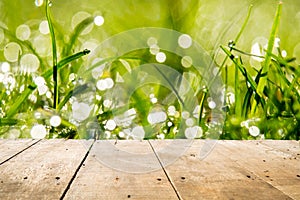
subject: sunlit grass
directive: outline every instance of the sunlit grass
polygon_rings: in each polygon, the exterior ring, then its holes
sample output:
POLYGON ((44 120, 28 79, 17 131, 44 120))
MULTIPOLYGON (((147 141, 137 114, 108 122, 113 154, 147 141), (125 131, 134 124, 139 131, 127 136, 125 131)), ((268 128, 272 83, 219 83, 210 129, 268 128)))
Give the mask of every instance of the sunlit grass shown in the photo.
MULTIPOLYGON (((44 5, 40 3, 36 6, 44 6, 46 19, 41 26, 47 24, 49 32, 45 29, 37 33, 33 33, 35 37, 41 35, 49 39, 50 54, 42 55, 35 45, 33 39, 28 39, 26 35, 19 36, 0 23, 0 29, 6 37, 5 42, 13 45, 18 51, 10 59, 1 63, 0 92, 0 138, 19 137, 51 138, 62 137, 66 138, 139 139, 203 138, 224 139, 299 139, 300 118, 299 77, 300 72, 294 58, 281 49, 278 33, 283 4, 279 3, 275 15, 267 44, 253 44, 251 53, 239 46, 247 38, 243 37, 253 13, 252 4, 244 17, 244 22, 238 24, 239 30, 233 38, 226 44, 221 45, 216 51, 210 54, 215 59, 206 71, 213 71, 215 78, 206 81, 208 72, 201 74, 194 67, 193 59, 188 56, 180 56, 159 48, 156 38, 152 37, 147 40, 148 47, 121 55, 116 52, 113 56, 108 57, 114 50, 112 45, 88 66, 83 56, 89 54, 90 50, 81 48, 82 41, 90 39, 88 30, 92 24, 103 26, 104 18, 97 13, 93 16, 88 16, 75 25, 73 31, 66 35, 64 30, 51 14, 52 8, 46 0, 44 5), (136 80, 147 77, 135 69, 145 64, 154 71, 158 79, 165 83, 164 87, 158 83, 149 83, 142 87, 135 88, 126 104, 111 94, 112 89, 119 92, 120 96, 135 87, 138 82, 132 81, 124 90, 117 88, 129 79, 127 74, 136 73, 136 80), (20 67, 24 61, 23 54, 29 54, 33 56, 40 67, 24 68, 20 67), (164 71, 161 64, 170 66, 181 75, 176 81, 164 71), (186 79, 194 93, 190 97, 182 98, 186 88, 182 77, 186 79), (224 125, 214 121, 214 112, 225 114, 224 125), (193 108, 193 112, 188 111, 186 103, 193 97, 199 102, 193 108), (220 76, 224 77, 224 88, 211 88, 220 76), (220 100, 212 99, 212 89, 220 90, 220 100), (218 52, 222 52, 225 56, 218 65, 218 52), (221 111, 217 105, 222 99, 223 103, 221 111), (83 32, 88 32, 87 36, 83 36, 83 32), (256 62, 256 66, 252 65, 251 61, 256 62), (92 81, 95 87, 91 86, 92 81)), ((177 3, 168 11, 171 17, 168 21, 174 29, 181 31, 185 30, 198 20, 188 13, 190 24, 179 16, 181 6, 177 3)), ((182 34, 178 39, 178 48, 187 49, 193 44, 190 34, 182 34)), ((190 12, 198 12, 195 7, 190 12)))

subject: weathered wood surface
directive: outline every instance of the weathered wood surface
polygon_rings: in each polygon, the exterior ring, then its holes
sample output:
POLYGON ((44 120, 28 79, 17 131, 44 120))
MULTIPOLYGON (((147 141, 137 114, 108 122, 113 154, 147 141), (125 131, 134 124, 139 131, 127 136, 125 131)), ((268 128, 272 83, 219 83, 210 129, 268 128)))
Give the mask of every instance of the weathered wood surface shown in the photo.
POLYGON ((198 140, 190 141, 186 140, 166 141, 155 140, 145 141, 107 141, 63 140, 0 140, 0 199, 296 199, 300 199, 300 148, 299 141, 216 141, 198 140))

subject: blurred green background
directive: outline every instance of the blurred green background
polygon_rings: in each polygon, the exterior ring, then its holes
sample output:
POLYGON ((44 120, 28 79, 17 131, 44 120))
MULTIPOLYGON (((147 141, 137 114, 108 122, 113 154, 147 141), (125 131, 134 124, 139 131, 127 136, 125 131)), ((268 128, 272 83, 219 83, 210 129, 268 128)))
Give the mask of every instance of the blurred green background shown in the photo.
MULTIPOLYGON (((82 11, 92 15, 102 15, 105 20, 104 25, 99 28, 94 28, 92 32, 84 37, 97 39, 99 42, 107 38, 111 35, 127 30, 139 27, 163 27, 177 30, 181 32, 189 34, 205 48, 203 49, 212 50, 220 44, 225 44, 231 39, 235 37, 246 15, 249 5, 253 4, 253 13, 240 42, 239 47, 249 52, 253 41, 257 37, 263 37, 268 38, 278 1, 274 0, 244 0, 240 1, 230 0, 153 0, 123 0, 119 1, 99 0, 79 1, 81 0, 57 1, 53 0, 52 10, 54 21, 57 22, 66 33, 72 31, 72 20, 75 14, 82 11)), ((300 1, 294 0, 284 0, 279 34, 282 48, 286 50, 289 55, 299 56, 300 48, 300 39, 299 35, 300 25, 300 1)), ((14 30, 20 25, 24 23, 30 23, 30 20, 40 20, 45 19, 45 11, 44 7, 36 7, 34 1, 11 0, 2 0, 0 3, 0 21, 6 25, 10 30, 14 30)))

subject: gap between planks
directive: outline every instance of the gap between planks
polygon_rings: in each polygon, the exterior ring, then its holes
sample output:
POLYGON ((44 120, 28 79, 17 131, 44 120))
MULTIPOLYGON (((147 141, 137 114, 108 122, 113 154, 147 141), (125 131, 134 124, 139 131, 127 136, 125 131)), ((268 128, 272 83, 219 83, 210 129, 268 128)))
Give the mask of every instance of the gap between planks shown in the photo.
POLYGON ((177 196, 179 200, 180 200, 184 199, 180 196, 180 194, 172 180, 170 176, 165 168, 163 163, 160 159, 158 154, 156 152, 153 146, 149 140, 148 141, 148 142, 150 146, 158 161, 161 167, 169 182, 177 196))
MULTIPOLYGON (((23 147, 22 147, 18 150, 14 152, 10 152, 13 154, 11 156, 7 156, 9 157, 0 162, 0 166, 1 165, 15 157, 23 152, 27 150, 36 144, 41 141, 41 139, 39 140, 32 140, 30 144, 27 147, 26 145, 23 147)), ((8 141, 7 139, 6 141, 8 141)))

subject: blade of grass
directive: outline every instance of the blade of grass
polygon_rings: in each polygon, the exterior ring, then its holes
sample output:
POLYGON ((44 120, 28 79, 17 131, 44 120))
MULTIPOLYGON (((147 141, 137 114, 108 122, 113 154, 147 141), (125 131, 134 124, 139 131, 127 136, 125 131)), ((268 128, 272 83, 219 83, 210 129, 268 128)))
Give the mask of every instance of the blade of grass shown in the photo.
POLYGON ((94 19, 93 17, 88 17, 79 23, 75 28, 70 37, 70 39, 66 46, 64 47, 62 55, 66 56, 69 55, 70 55, 72 49, 78 37, 86 27, 92 23, 93 23, 94 19))
MULTIPOLYGON (((69 56, 65 58, 60 61, 59 62, 57 65, 57 70, 59 70, 63 69, 64 66, 69 63, 75 60, 80 58, 85 55, 89 54, 90 52, 90 51, 86 49, 73 55, 69 56)), ((51 69, 47 70, 45 73, 44 72, 42 76, 46 79, 50 77, 53 73, 53 69, 51 69)))
POLYGON ((167 82, 172 89, 178 99, 184 109, 185 105, 184 102, 180 96, 178 92, 174 86, 171 82, 159 68, 159 66, 158 68, 155 64, 153 65, 154 67, 161 75, 167 82))
POLYGON ((200 106, 199 114, 198 125, 201 126, 202 120, 202 116, 204 108, 204 101, 207 95, 207 90, 205 90, 207 89, 203 90, 203 93, 199 104, 200 106))
MULTIPOLYGON (((221 45, 220 47, 225 53, 233 62, 238 68, 239 70, 245 78, 247 83, 251 84, 249 89, 248 87, 248 92, 250 88, 252 91, 249 95, 250 95, 249 98, 252 96, 253 90, 256 94, 255 98, 256 100, 256 101, 260 102, 263 107, 264 107, 265 103, 264 99, 257 93, 257 85, 256 81, 258 82, 260 78, 264 76, 260 71, 255 80, 255 82, 252 78, 247 72, 247 71, 241 63, 238 58, 235 58, 235 57, 231 52, 221 45)), ((243 104, 243 105, 247 105, 245 101, 243 104)), ((254 108, 252 107, 251 107, 252 109, 254 108)), ((248 101, 247 99, 246 101, 248 101)))
POLYGON ((19 120, 14 119, 10 119, 0 118, 0 126, 4 126, 8 125, 9 126, 16 125, 18 121, 19 120))
POLYGON ((48 23, 50 34, 52 43, 52 47, 53 65, 53 72, 54 90, 54 99, 53 108, 56 109, 58 104, 58 79, 57 62, 57 55, 56 42, 54 29, 51 18, 49 8, 49 4, 50 6, 51 2, 52 1, 48 0, 46 2, 46 16, 48 23))
MULTIPOLYGON (((280 64, 278 62, 274 61, 274 65, 276 68, 278 72, 278 74, 280 77, 288 87, 289 89, 288 88, 288 93, 293 90, 295 93, 297 97, 297 99, 300 99, 300 96, 298 92, 294 87, 294 85, 292 81, 292 83, 289 81, 281 68, 280 64)), ((279 60, 279 56, 278 58, 277 56, 273 54, 271 55, 274 59, 275 57, 275 60, 279 60)), ((297 79, 297 78, 294 78, 293 81, 294 81, 298 80, 297 79)), ((298 75, 296 76, 298 77, 298 75)))
MULTIPOLYGON (((269 66, 271 61, 271 56, 274 45, 275 38, 278 31, 281 14, 282 8, 282 3, 281 1, 278 5, 273 23, 269 39, 268 44, 267 50, 266 54, 265 59, 262 70, 262 74, 267 74, 269 70, 269 66)), ((267 81, 267 76, 262 78, 261 78, 258 84, 257 93, 261 96, 263 96, 263 92, 267 81)))
POLYGON ((6 114, 5 118, 10 118, 16 114, 17 113, 20 106, 36 88, 37 86, 34 84, 30 84, 22 93, 15 101, 13 105, 10 108, 6 114))
POLYGON ((239 117, 241 117, 241 101, 240 96, 239 79, 239 70, 237 65, 235 65, 235 76, 234 81, 235 81, 234 85, 235 93, 235 115, 239 117))
POLYGON ((231 59, 238 68, 239 70, 244 76, 249 83, 251 87, 254 91, 256 91, 257 85, 252 78, 247 72, 245 68, 242 66, 231 52, 221 45, 220 48, 224 51, 228 58, 229 57, 231 59))

